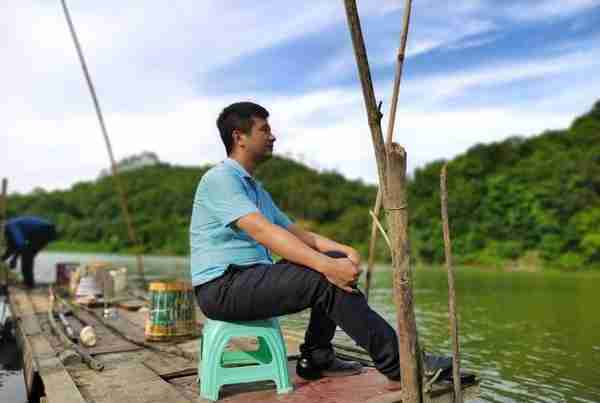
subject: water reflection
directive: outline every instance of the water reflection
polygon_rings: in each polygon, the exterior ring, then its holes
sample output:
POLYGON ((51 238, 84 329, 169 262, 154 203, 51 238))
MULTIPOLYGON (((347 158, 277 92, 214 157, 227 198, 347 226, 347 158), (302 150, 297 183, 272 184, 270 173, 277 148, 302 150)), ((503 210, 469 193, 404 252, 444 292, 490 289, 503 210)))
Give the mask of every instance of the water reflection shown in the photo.
POLYGON ((0 401, 5 402, 26 402, 26 394, 23 382, 22 367, 21 352, 11 331, 9 331, 7 326, 3 331, 0 340, 0 401))

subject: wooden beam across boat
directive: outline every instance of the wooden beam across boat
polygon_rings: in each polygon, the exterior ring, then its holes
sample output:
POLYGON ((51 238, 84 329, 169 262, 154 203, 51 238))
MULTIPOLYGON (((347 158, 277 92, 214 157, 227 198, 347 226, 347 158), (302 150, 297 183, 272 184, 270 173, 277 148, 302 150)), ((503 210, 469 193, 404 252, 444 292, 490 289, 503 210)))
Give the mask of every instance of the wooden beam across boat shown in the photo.
POLYGON ((59 402, 70 403, 82 403, 86 402, 73 380, 57 356, 57 353, 51 345, 47 337, 47 332, 41 327, 39 312, 35 310, 27 291, 21 288, 9 287, 9 300, 13 317, 17 319, 17 333, 22 348, 24 361, 23 365, 26 388, 30 399, 44 395, 49 403, 59 402), (41 383, 34 380, 41 377, 41 383))
MULTIPOLYGON (((98 339, 97 346, 88 349, 88 353, 104 364, 104 370, 100 372, 91 369, 81 362, 61 363, 59 356, 65 348, 58 337, 52 333, 48 320, 48 293, 45 287, 30 290, 16 286, 9 286, 9 299, 11 310, 16 321, 17 337, 23 351, 23 370, 28 397, 33 401, 43 401, 47 403, 72 403, 163 402, 176 403, 205 402, 199 397, 197 379, 202 375, 197 373, 198 363, 194 357, 198 349, 198 339, 194 338, 173 343, 153 343, 145 347, 131 342, 143 342, 144 313, 118 307, 118 319, 111 321, 111 326, 127 336, 128 341, 105 325, 99 317, 100 310, 88 312, 82 310, 66 316, 68 321, 77 333, 85 323, 95 328, 98 339), (173 349, 187 353, 176 355, 169 353, 173 349)), ((362 375, 336 379, 326 378, 315 381, 306 381, 296 376, 295 367, 302 336, 301 332, 283 329, 289 356, 289 368, 295 390, 290 394, 278 396, 272 382, 261 382, 226 386, 221 389, 221 402, 311 402, 317 400, 321 403, 340 402, 377 402, 382 403, 398 401, 397 394, 384 391, 385 379, 373 368, 366 368, 362 375)), ((426 397, 425 402, 448 403, 453 401, 452 383, 437 383, 426 397)), ((464 386, 463 394, 466 401, 478 397, 480 387, 476 384, 464 386)), ((255 341, 242 339, 230 344, 231 349, 248 349, 255 345, 255 341)), ((200 321, 204 318, 198 310, 200 321)))

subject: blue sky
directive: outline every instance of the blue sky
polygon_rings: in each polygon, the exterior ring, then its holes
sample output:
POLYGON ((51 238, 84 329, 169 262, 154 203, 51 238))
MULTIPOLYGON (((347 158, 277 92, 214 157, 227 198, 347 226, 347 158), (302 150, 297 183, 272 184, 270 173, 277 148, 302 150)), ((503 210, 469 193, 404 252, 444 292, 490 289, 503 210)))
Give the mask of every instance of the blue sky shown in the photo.
MULTIPOLYGON (((115 0, 98 2, 80 0, 68 2, 100 97, 117 158, 146 150, 155 151, 164 160, 174 164, 197 165, 221 160, 225 155, 213 121, 225 105, 245 98, 259 102, 271 111, 271 123, 278 138, 275 152, 301 160, 318 169, 335 169, 349 177, 375 182, 375 162, 342 0, 329 0, 296 2, 268 0, 259 2, 227 1, 119 2, 115 0)), ((600 96, 600 0, 458 0, 450 2, 415 0, 394 138, 409 151, 409 171, 438 158, 451 158, 477 143, 497 141, 515 134, 530 136, 548 129, 566 128, 575 117, 587 111, 600 96)), ((25 192, 37 187, 48 189, 65 188, 78 181, 93 179, 109 161, 58 0, 24 2, 9 0, 0 6, 0 42, 5 50, 0 72, 0 139, 4 152, 0 164, 0 174, 9 178, 11 190, 25 192)), ((383 113, 388 111, 404 1, 380 0, 358 1, 377 97, 383 101, 383 113)))

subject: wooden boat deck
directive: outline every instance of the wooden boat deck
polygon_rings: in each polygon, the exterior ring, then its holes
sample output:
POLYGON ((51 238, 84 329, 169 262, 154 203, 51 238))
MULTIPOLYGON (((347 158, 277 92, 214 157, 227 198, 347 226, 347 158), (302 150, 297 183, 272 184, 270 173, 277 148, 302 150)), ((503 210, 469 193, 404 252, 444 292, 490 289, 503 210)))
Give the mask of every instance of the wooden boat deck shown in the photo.
MULTIPOLYGON (((65 347, 51 329, 48 318, 49 301, 47 288, 28 290, 13 285, 9 289, 9 300, 13 316, 16 320, 17 336, 23 352, 23 370, 28 395, 33 402, 39 400, 50 403, 115 403, 162 402, 177 403, 206 402, 199 395, 196 381, 198 376, 196 355, 198 350, 198 339, 184 340, 178 343, 152 343, 141 347, 138 343, 144 342, 144 313, 118 308, 118 317, 107 322, 134 342, 129 341, 106 326, 93 313, 79 310, 75 315, 66 316, 76 333, 87 323, 95 328, 98 340, 97 345, 86 350, 105 365, 102 372, 94 371, 82 362, 63 363, 59 358, 65 347), (158 349, 172 351, 167 353, 158 349)), ((304 403, 318 401, 322 403, 382 402, 395 401, 393 393, 384 391, 385 378, 372 368, 367 368, 363 374, 350 377, 312 381, 304 381, 295 374, 295 360, 301 340, 297 333, 287 332, 283 329, 289 356, 289 366, 295 389, 291 394, 277 395, 271 382, 262 382, 227 386, 222 388, 220 402, 300 402, 304 403)), ((453 402, 452 384, 446 382, 434 385, 433 390, 426 396, 429 402, 453 402)), ((475 384, 464 388, 465 400, 476 398, 480 388, 475 384)), ((198 310, 200 329, 203 317, 198 310)), ((130 302, 142 304, 133 297, 130 302)), ((95 309, 96 314, 101 314, 102 309, 95 309)))

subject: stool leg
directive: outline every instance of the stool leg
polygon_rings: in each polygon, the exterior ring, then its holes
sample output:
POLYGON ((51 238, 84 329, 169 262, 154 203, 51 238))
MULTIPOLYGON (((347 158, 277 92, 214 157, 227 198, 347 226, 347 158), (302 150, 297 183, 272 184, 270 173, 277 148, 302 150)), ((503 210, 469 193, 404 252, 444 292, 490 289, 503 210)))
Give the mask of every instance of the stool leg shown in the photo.
POLYGON ((205 353, 202 358, 202 362, 200 364, 201 368, 200 379, 200 395, 205 399, 209 400, 214 401, 218 400, 219 388, 215 384, 215 380, 216 376, 214 367, 215 363, 211 361, 210 354, 206 353, 209 347, 206 344, 203 349, 205 353))
MULTIPOLYGON (((221 386, 228 384, 251 382, 263 380, 273 380, 277 388, 277 393, 287 393, 293 390, 293 386, 290 380, 287 365, 287 351, 278 322, 275 318, 269 323, 254 323, 245 328, 236 324, 228 324, 224 322, 208 322, 209 326, 205 326, 201 348, 200 379, 200 394, 203 398, 213 401, 218 400, 221 386), (255 361, 251 358, 256 358, 256 366, 223 367, 222 363, 226 361, 225 349, 229 340, 233 337, 253 337, 258 337, 259 345, 258 351, 246 353, 241 361, 255 361)), ((238 358, 235 353, 230 358, 238 358)))
POLYGON ((220 385, 219 374, 221 367, 221 357, 226 346, 229 338, 216 331, 204 336, 206 341, 203 345, 203 354, 201 366, 202 370, 201 375, 201 388, 200 393, 203 398, 213 401, 217 401, 219 397, 220 385))
POLYGON ((271 350, 270 345, 265 338, 265 336, 260 336, 256 339, 258 339, 258 343, 259 347, 257 353, 256 351, 256 355, 257 361, 261 364, 269 364, 274 359, 274 355, 271 350))
POLYGON ((265 337, 265 340, 268 345, 272 355, 273 365, 276 371, 275 379, 274 380, 276 384, 278 394, 284 394, 293 391, 293 386, 290 380, 287 362, 287 352, 282 338, 271 333, 265 337))

